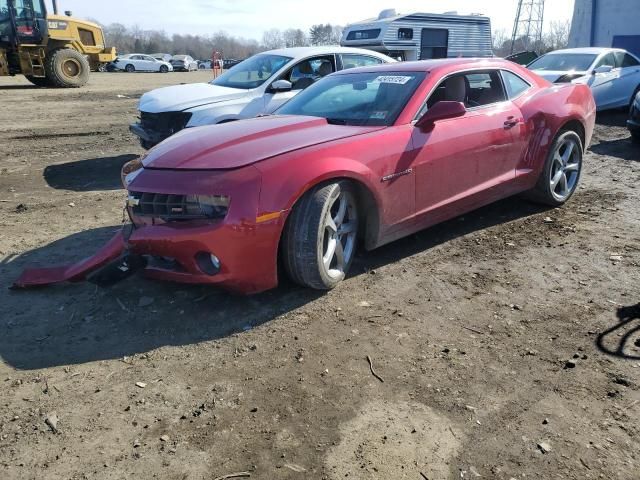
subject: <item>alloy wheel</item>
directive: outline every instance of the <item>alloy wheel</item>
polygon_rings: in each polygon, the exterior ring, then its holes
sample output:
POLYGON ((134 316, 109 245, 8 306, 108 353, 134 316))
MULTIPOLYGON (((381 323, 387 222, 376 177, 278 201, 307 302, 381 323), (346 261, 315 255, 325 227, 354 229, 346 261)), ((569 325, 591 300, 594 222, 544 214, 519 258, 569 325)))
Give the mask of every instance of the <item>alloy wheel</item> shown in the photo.
POLYGON ((569 137, 557 145, 552 159, 552 163, 550 171, 550 189, 553 196, 556 200, 562 202, 569 198, 573 192, 577 184, 580 173, 582 160, 580 147, 576 144, 576 139, 569 137))
POLYGON ((353 256, 357 239, 358 223, 357 208, 355 198, 351 192, 337 189, 337 195, 332 198, 330 207, 327 211, 324 223, 322 249, 322 266, 329 277, 341 281, 345 275, 345 266, 349 265, 353 256))

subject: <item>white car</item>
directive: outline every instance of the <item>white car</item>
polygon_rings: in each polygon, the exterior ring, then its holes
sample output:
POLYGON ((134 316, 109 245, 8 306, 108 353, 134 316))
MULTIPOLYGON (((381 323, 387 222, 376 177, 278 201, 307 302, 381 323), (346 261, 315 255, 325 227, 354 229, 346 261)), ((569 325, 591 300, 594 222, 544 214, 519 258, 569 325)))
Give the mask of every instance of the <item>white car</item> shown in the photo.
POLYGON ((222 123, 252 117, 271 112, 317 80, 335 71, 354 67, 397 62, 393 59, 371 50, 335 47, 302 47, 274 50, 258 54, 236 65, 209 83, 186 84, 162 88, 144 94, 139 101, 140 122, 130 125, 130 130, 140 138, 141 145, 145 148, 150 148, 183 128, 222 123))
POLYGON ((581 83, 590 86, 595 99, 598 110, 603 110, 629 106, 640 89, 640 59, 634 55, 622 49, 606 48, 577 48, 554 51, 538 58, 528 65, 528 68, 540 76, 554 83, 581 83))
POLYGON ((198 70, 198 62, 189 55, 175 55, 171 58, 170 62, 173 67, 175 71, 194 71, 198 70))
POLYGON ((126 71, 130 73, 138 71, 155 72, 166 73, 174 70, 170 63, 156 59, 151 56, 143 54, 129 54, 127 55, 120 56, 113 62, 113 66, 118 70, 126 71))

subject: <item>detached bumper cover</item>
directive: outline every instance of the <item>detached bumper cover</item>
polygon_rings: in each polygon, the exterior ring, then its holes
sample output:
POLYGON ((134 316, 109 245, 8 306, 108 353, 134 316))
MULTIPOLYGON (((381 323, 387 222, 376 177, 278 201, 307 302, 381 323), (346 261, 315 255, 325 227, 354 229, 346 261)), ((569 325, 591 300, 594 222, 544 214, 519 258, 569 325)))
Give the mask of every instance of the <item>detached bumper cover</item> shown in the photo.
POLYGON ((138 123, 133 123, 135 124, 130 124, 129 129, 132 133, 141 139, 154 145, 159 143, 169 137, 161 133, 149 131, 145 129, 138 123))
POLYGON ((77 263, 67 266, 63 266, 44 268, 32 268, 24 270, 20 277, 15 281, 12 287, 14 289, 24 289, 48 285, 65 282, 78 282, 86 280, 89 275, 110 263, 120 258, 126 250, 127 246, 125 240, 123 231, 119 231, 112 239, 93 255, 77 263))

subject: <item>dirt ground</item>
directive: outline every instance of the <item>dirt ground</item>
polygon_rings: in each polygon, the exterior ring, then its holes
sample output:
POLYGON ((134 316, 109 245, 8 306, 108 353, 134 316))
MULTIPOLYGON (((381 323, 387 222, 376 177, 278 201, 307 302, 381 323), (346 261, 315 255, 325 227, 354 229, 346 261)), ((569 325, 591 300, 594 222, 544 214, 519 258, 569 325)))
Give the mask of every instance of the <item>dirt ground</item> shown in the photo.
POLYGON ((209 72, 176 74, 94 74, 88 87, 80 90, 32 89, 24 79, 0 79, 0 145, 0 479, 212 479, 244 471, 253 479, 629 479, 640 479, 640 190, 640 148, 631 144, 621 111, 600 116, 579 191, 564 208, 549 211, 516 198, 503 201, 358 257, 351 277, 331 293, 321 294, 285 284, 272 292, 245 298, 206 288, 155 282, 136 277, 104 290, 89 284, 69 284, 22 293, 6 289, 26 265, 70 262, 94 252, 120 225, 125 194, 119 180, 120 165, 142 152, 127 127, 135 119, 137 98, 145 91, 162 85, 205 80, 209 72), (381 380, 372 375, 367 356, 381 380))

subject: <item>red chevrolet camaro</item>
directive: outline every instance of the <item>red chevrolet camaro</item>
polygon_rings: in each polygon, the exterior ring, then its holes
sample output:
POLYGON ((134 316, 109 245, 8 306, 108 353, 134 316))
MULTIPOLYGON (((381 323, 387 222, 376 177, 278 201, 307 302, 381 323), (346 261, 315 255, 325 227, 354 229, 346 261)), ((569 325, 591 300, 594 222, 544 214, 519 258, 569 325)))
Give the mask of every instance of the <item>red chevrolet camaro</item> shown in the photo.
POLYGON ((554 85, 511 62, 491 59, 452 59, 394 64, 347 70, 324 78, 289 101, 272 116, 184 130, 155 147, 141 159, 126 165, 122 175, 128 192, 127 208, 132 222, 95 255, 73 266, 26 270, 14 286, 22 287, 88 279, 104 284, 142 267, 149 277, 180 282, 213 284, 244 293, 255 293, 277 286, 279 258, 287 274, 297 283, 317 289, 330 289, 343 280, 348 272, 358 244, 369 250, 505 197, 526 192, 532 199, 559 207, 573 195, 580 178, 583 154, 592 137, 596 108, 590 89, 584 85, 554 85))

